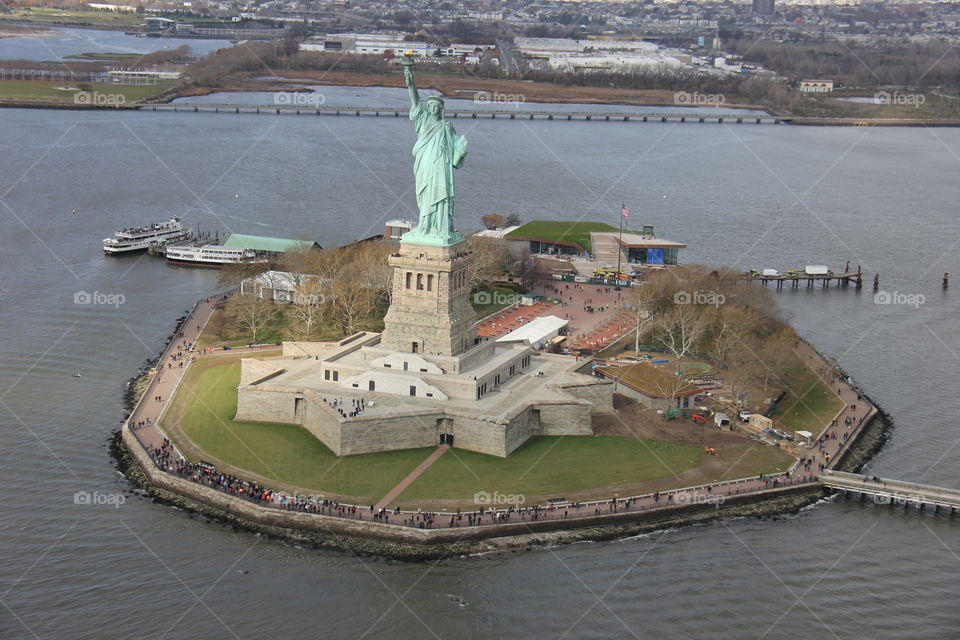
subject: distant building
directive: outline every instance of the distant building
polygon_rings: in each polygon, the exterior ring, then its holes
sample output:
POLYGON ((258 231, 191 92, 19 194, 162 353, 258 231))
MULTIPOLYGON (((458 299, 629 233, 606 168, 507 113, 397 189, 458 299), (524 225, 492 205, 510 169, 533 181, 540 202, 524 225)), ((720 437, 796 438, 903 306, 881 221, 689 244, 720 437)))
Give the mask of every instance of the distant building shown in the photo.
POLYGON ((642 233, 624 230, 621 234, 617 228, 605 223, 593 222, 574 223, 557 221, 553 222, 532 221, 503 235, 508 242, 511 253, 517 257, 525 253, 536 254, 590 257, 600 263, 611 265, 619 263, 623 266, 634 265, 675 265, 679 263, 679 250, 688 246, 681 243, 654 237, 652 226, 645 226, 642 233))
POLYGON ((160 31, 174 27, 177 23, 175 21, 167 18, 159 17, 145 17, 145 31, 160 31))
POLYGON ((519 228, 519 224, 513 226, 509 226, 498 229, 486 229, 478 231, 473 235, 482 237, 495 238, 502 238, 506 235, 519 228))
POLYGON ((393 240, 399 240, 402 235, 407 232, 412 230, 415 224, 413 221, 407 220, 393 219, 386 222, 384 237, 384 239, 393 240))
POLYGON ((360 54, 376 54, 381 55, 391 51, 398 57, 411 50, 414 57, 425 57, 433 55, 437 49, 437 45, 429 43, 403 40, 403 35, 352 33, 342 33, 310 38, 300 44, 300 49, 306 51, 319 51, 360 54))
POLYGON ((831 80, 813 80, 801 80, 799 88, 801 92, 814 93, 825 93, 832 92, 834 88, 834 82, 831 80))
POLYGON ((269 270, 256 276, 245 279, 241 282, 240 289, 241 294, 251 293, 260 298, 271 300, 275 302, 289 304, 293 303, 302 304, 309 301, 298 298, 297 289, 304 281, 323 281, 319 276, 294 274, 290 272, 269 270))
POLYGON ((775 0, 752 0, 752 9, 753 13, 763 15, 772 15, 774 12, 775 4, 775 0))
POLYGON ((275 28, 259 23, 249 21, 247 22, 223 23, 210 22, 188 23, 177 23, 174 29, 176 33, 215 37, 226 39, 273 39, 287 37, 287 28, 275 28))
POLYGON ((310 241, 237 234, 230 234, 222 246, 228 247, 250 249, 262 254, 278 255, 292 250, 319 249, 323 248, 317 243, 310 241))
POLYGON ((130 85, 155 85, 162 81, 175 81, 180 79, 181 73, 177 71, 143 70, 144 71, 132 70, 112 70, 107 73, 108 81, 113 84, 130 85))

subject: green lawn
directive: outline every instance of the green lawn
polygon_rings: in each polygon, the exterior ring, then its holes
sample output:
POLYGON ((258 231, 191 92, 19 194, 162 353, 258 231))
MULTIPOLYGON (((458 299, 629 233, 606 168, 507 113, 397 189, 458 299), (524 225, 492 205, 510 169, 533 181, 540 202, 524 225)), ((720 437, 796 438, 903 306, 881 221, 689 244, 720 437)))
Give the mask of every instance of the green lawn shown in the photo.
POLYGON ((239 383, 240 365, 237 359, 224 363, 212 358, 193 365, 164 421, 164 427, 173 427, 171 437, 181 445, 176 433, 176 428, 203 452, 190 456, 190 446, 184 447, 186 453, 194 460, 212 457, 232 465, 278 481, 321 493, 326 492, 354 496, 362 503, 373 503, 383 496, 432 452, 433 448, 406 450, 376 454, 337 457, 305 429, 292 425, 232 421, 236 411, 236 387, 239 383))
POLYGON ((471 295, 471 304, 473 308, 477 313, 477 318, 481 319, 512 305, 519 301, 522 294, 513 288, 500 286, 493 286, 480 290, 474 291, 471 295))
POLYGON ((574 243, 586 251, 592 253, 592 245, 590 232, 599 231, 618 231, 618 228, 602 222, 533 221, 532 221, 509 233, 504 237, 534 238, 549 241, 562 241, 574 243))
MULTIPOLYGON (((701 445, 607 436, 534 437, 506 459, 457 449, 448 451, 397 499, 397 503, 413 507, 447 500, 472 505, 475 492, 525 495, 527 503, 597 489, 596 495, 608 496, 617 491, 640 492, 639 482, 660 489, 676 486, 674 475, 688 472, 683 479, 688 485, 782 469, 790 462, 782 451, 749 443, 724 449, 719 459, 703 455, 701 445)), ((192 365, 185 381, 164 418, 162 424, 188 458, 228 464, 242 476, 244 470, 266 478, 267 485, 300 487, 310 494, 348 496, 362 504, 376 503, 433 451, 433 447, 362 455, 338 457, 300 426, 234 421, 240 365, 237 355, 204 359, 192 365)))
MULTIPOLYGON (((20 80, 0 80, 0 99, 21 100, 75 102, 76 91, 56 89, 55 87, 68 84, 72 87, 78 87, 77 83, 20 80)), ((123 85, 100 83, 79 83, 85 87, 89 87, 88 92, 98 94, 103 97, 103 101, 109 100, 109 104, 122 103, 132 103, 162 92, 171 87, 172 83, 167 82, 154 85, 123 85), (124 96, 119 98, 114 96, 124 96)))
POLYGON ((686 374, 705 373, 709 373, 713 367, 710 363, 695 361, 679 363, 679 368, 681 372, 686 374))
POLYGON ((696 445, 672 443, 654 440, 642 440, 611 436, 549 436, 533 438, 506 459, 451 448, 399 496, 398 503, 409 503, 419 500, 472 500, 475 493, 481 491, 530 496, 563 497, 566 492, 618 484, 634 483, 672 476, 699 464, 702 448, 696 445))
POLYGON ((807 430, 819 435, 825 426, 843 406, 842 401, 805 365, 802 370, 792 376, 793 386, 802 395, 790 394, 784 399, 772 414, 772 418, 792 430, 807 430))

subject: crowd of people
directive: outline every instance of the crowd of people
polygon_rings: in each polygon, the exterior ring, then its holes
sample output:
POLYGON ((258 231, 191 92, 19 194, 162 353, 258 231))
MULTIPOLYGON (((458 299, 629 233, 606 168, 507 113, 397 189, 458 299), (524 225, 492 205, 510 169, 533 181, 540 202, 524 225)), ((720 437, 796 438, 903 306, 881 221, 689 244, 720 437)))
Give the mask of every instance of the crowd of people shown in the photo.
MULTIPOLYGON (((372 521, 390 524, 393 516, 393 524, 426 530, 445 526, 450 528, 501 524, 513 522, 534 522, 546 519, 562 519, 637 511, 694 501, 703 501, 714 495, 714 489, 718 488, 717 495, 734 495, 751 490, 748 480, 739 480, 696 488, 653 493, 646 495, 587 502, 578 501, 540 505, 508 505, 501 509, 492 509, 484 506, 472 511, 457 511, 451 514, 419 510, 415 512, 401 510, 398 506, 391 509, 353 505, 322 497, 297 495, 271 489, 256 483, 251 483, 218 470, 211 464, 204 462, 192 463, 179 455, 170 441, 164 437, 161 446, 149 449, 151 457, 160 469, 191 481, 264 506, 297 512, 360 519, 367 513, 372 521)), ((798 475, 786 472, 781 474, 768 475, 762 474, 757 478, 764 488, 815 481, 817 476, 808 474, 798 475)))
MULTIPOLYGON (((398 506, 392 509, 354 505, 323 497, 290 494, 246 481, 217 469, 211 464, 203 462, 192 463, 181 456, 166 437, 159 445, 145 447, 158 468, 182 478, 264 506, 292 511, 357 519, 364 519, 367 513, 371 521, 423 529, 488 525, 576 517, 594 516, 649 509, 717 496, 731 496, 760 489, 815 481, 818 477, 811 473, 812 466, 817 463, 820 471, 825 470, 833 450, 835 456, 847 442, 856 422, 854 416, 849 414, 844 421, 847 428, 843 433, 833 428, 839 420, 835 419, 815 443, 816 448, 800 458, 794 472, 788 472, 664 492, 654 492, 647 495, 587 502, 551 502, 545 505, 510 505, 493 509, 483 506, 464 512, 458 509, 455 513, 422 511, 402 511, 398 506)), ((323 400, 344 417, 353 417, 361 414, 368 407, 365 398, 352 398, 348 404, 343 397, 323 400)), ((185 340, 182 331, 177 337, 182 341, 169 357, 168 369, 175 361, 181 365, 194 345, 185 340)), ((139 420, 131 419, 130 428, 135 431, 154 426, 151 417, 139 420)), ((848 408, 853 415, 857 406, 852 403, 848 408)), ((163 399, 158 395, 154 397, 159 403, 163 399)))

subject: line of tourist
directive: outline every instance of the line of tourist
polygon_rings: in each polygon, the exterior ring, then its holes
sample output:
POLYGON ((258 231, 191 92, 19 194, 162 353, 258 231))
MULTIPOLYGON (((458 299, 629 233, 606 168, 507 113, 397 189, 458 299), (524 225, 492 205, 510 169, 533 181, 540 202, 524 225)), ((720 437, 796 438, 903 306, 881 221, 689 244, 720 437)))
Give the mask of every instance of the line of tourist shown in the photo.
POLYGON ((322 497, 294 495, 268 488, 217 470, 213 465, 204 462, 192 463, 178 455, 171 442, 164 437, 161 446, 148 449, 159 469, 188 480, 267 507, 300 512, 364 520, 364 512, 369 512, 371 520, 389 524, 392 516, 395 524, 413 528, 428 529, 445 526, 451 528, 556 519, 564 519, 645 510, 680 504, 720 501, 719 497, 755 491, 750 485, 758 480, 761 488, 779 487, 815 481, 816 475, 788 473, 765 475, 699 487, 651 493, 646 495, 595 501, 526 506, 509 505, 502 509, 491 509, 485 506, 469 512, 458 510, 451 514, 426 511, 402 511, 398 506, 392 509, 357 506, 322 497))

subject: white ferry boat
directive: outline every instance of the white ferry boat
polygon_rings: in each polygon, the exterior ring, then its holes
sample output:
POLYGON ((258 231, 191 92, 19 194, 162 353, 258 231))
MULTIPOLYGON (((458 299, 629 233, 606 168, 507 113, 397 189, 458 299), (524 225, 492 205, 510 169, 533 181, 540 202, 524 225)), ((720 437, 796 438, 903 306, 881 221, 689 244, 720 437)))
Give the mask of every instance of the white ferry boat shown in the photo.
POLYGON ((176 264, 219 268, 225 265, 247 262, 266 262, 267 258, 254 250, 240 247, 229 247, 211 244, 211 245, 194 246, 190 245, 167 246, 165 251, 166 259, 169 263, 176 264))
POLYGON ((168 221, 145 226, 124 229, 117 231, 114 237, 103 239, 103 251, 108 254, 120 254, 140 251, 148 249, 151 244, 161 242, 173 242, 183 240, 190 237, 192 230, 183 226, 179 218, 171 217, 168 221))

